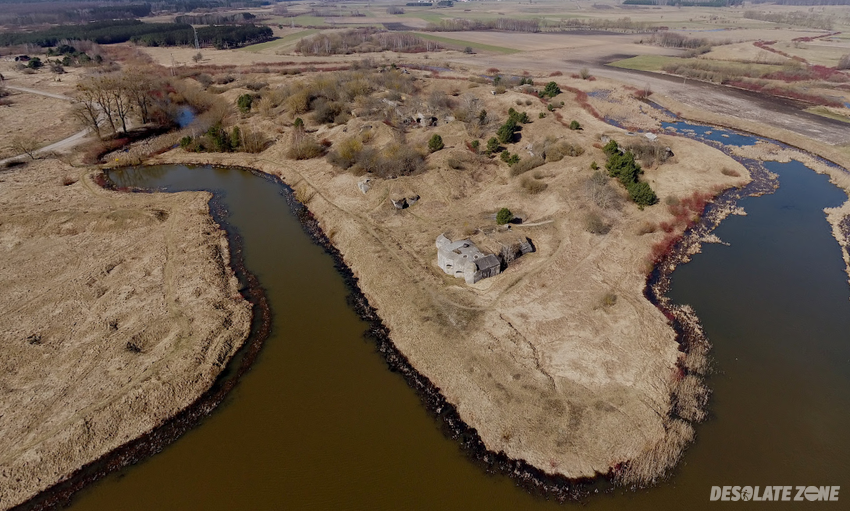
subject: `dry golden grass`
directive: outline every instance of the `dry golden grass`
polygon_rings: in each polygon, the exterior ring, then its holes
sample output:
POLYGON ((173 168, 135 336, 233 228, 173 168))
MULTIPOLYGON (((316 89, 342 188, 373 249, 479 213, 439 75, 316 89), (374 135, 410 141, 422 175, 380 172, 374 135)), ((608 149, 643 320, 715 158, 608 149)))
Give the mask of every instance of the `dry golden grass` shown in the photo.
POLYGON ((4 133, 0 138, 0 159, 16 155, 20 152, 13 147, 13 143, 16 138, 31 139, 39 146, 47 145, 72 135, 82 129, 74 120, 71 114, 72 103, 68 101, 17 91, 9 89, 10 94, 6 99, 10 100, 10 106, 0 106, 0 124, 4 133))
POLYGON ((90 170, 74 168, 54 160, 42 160, 5 172, 0 192, 2 231, 0 235, 0 281, 4 290, 0 305, 5 312, 0 319, 0 358, 6 369, 0 373, 0 387, 19 389, 0 401, 4 435, 0 435, 0 501, 5 509, 19 503, 108 452, 154 428, 189 405, 212 385, 225 360, 230 359, 247 336, 251 321, 250 305, 239 297, 239 285, 228 265, 228 249, 225 235, 208 215, 207 193, 131 194, 104 191, 90 178, 90 170), (163 274, 171 280, 163 285, 163 274))
POLYGON ((695 436, 694 428, 689 422, 678 419, 667 419, 665 423, 665 435, 663 441, 628 461, 621 472, 615 475, 616 480, 623 485, 635 485, 642 486, 652 484, 665 477, 668 471, 677 464, 682 455, 684 447, 691 443, 695 436))

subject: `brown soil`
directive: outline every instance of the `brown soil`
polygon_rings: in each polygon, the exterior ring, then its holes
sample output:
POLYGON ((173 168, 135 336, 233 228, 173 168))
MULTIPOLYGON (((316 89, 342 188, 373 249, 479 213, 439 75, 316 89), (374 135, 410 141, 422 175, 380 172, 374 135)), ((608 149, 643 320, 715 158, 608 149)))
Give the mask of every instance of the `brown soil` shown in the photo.
POLYGON ((0 285, 5 290, 0 300, 2 341, 0 345, 3 433, 0 439, 0 508, 7 509, 67 477, 83 465, 149 431, 189 405, 210 387, 223 367, 247 337, 251 320, 250 307, 238 292, 238 282, 228 266, 229 252, 224 234, 210 218, 207 193, 153 194, 127 194, 105 191, 92 181, 89 171, 70 167, 57 161, 40 161, 0 174, 0 285))

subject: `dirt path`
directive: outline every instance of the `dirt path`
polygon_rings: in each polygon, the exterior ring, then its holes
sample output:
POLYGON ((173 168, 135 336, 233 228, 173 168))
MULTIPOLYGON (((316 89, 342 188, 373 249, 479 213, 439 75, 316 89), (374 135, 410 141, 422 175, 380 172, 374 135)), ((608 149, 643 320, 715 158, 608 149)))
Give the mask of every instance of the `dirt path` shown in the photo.
POLYGON ((35 94, 62 100, 73 101, 73 98, 66 95, 47 92, 27 87, 16 86, 10 85, 6 85, 7 88, 10 89, 28 93, 35 94))
MULTIPOLYGON (((52 152, 58 152, 70 149, 82 142, 86 138, 91 130, 87 128, 76 133, 68 137, 40 148, 33 154, 44 154, 52 152)), ((6 85, 6 88, 21 92, 39 95, 67 101, 73 101, 73 98, 65 95, 53 93, 25 87, 6 85)), ((25 154, 21 154, 0 160, 0 166, 9 162, 17 159, 29 157, 25 154)))

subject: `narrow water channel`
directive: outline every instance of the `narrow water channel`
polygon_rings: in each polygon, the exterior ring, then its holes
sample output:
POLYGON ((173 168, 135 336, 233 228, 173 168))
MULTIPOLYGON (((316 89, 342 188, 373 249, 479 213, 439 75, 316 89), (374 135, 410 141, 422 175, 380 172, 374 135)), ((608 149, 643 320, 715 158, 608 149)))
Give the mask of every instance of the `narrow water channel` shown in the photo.
MULTIPOLYGON (((719 503, 708 501, 711 485, 843 485, 850 500, 850 435, 846 434, 850 411, 850 292, 839 249, 821 210, 847 199, 823 177, 796 163, 767 165, 780 175, 781 188, 775 194, 741 201, 749 215, 727 219, 716 232, 728 245, 710 245, 674 273, 671 295, 675 302, 693 304, 714 347, 717 373, 711 377, 711 420, 697 427, 698 437, 671 480, 654 488, 635 492, 622 490, 591 497, 583 504, 548 502, 519 490, 507 476, 489 475, 467 459, 454 441, 446 438, 401 377, 391 372, 363 333, 367 326, 346 303, 347 290, 330 257, 305 234, 281 194, 279 184, 244 171, 176 166, 120 170, 110 176, 117 184, 181 190, 213 189, 226 206, 228 224, 243 236, 245 264, 265 288, 274 314, 272 332, 254 366, 217 411, 158 455, 106 477, 74 497, 72 510, 397 509, 579 509, 603 510, 716 509, 719 503)), ((795 508, 840 509, 830 503, 791 503, 795 508)), ((746 508, 791 508, 783 504, 748 502, 746 508)))

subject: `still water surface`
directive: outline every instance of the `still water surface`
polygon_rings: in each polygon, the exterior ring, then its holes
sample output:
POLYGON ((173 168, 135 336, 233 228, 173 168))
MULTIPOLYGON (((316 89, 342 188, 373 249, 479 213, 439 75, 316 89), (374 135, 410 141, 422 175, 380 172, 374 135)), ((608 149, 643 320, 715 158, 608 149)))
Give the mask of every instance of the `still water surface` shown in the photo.
POLYGON ((254 366, 217 411, 158 455, 105 478, 76 496, 73 511, 99 510, 444 509, 540 510, 549 509, 634 510, 715 509, 732 505, 755 509, 843 509, 841 501, 850 501, 850 294, 839 246, 833 238, 821 208, 841 204, 847 197, 826 180, 798 163, 767 165, 780 175, 781 187, 775 194, 741 201, 749 215, 729 217, 715 232, 730 246, 713 244, 673 273, 671 295, 675 302, 693 304, 714 347, 716 373, 708 381, 713 391, 710 421, 697 426, 698 438, 670 481, 648 490, 594 496, 583 504, 546 502, 515 487, 510 478, 484 474, 443 434, 401 377, 390 371, 363 333, 367 327, 346 303, 347 290, 330 257, 313 244, 289 209, 278 184, 244 171, 176 166, 120 170, 110 176, 118 184, 182 190, 216 190, 227 207, 227 221, 243 237, 246 266, 265 287, 274 316, 272 332, 254 366), (708 496, 712 485, 810 485, 841 485, 840 503, 711 503, 708 496))

